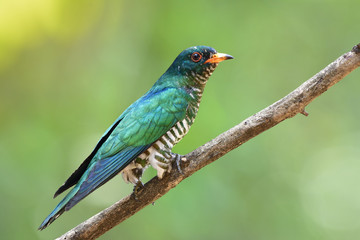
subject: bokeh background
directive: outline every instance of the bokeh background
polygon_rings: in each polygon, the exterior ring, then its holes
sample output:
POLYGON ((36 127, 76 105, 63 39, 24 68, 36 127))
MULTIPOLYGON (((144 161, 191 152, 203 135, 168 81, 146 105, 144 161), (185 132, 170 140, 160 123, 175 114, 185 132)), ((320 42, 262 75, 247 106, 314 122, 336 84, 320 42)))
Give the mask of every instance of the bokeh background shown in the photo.
MULTIPOLYGON (((1 0, 0 5, 0 205, 0 230, 2 239, 53 239, 130 193, 133 189, 118 176, 92 194, 42 232, 36 231, 39 225, 61 199, 51 199, 55 191, 89 154, 102 134, 124 109, 148 90, 182 50, 192 45, 208 45, 237 58, 221 64, 208 82, 197 119, 190 132, 174 150, 184 155, 287 94, 339 56, 360 42, 358 0, 264 1, 217 1, 209 0, 175 1, 17 0, 1 0)), ((360 136, 359 117, 360 68, 306 107, 309 117, 300 115, 284 122, 255 138, 189 178, 156 202, 154 206, 149 206, 104 235, 101 239, 324 239, 357 239, 360 234, 360 136)), ((154 176, 155 172, 149 169, 145 177, 146 181, 154 176)))

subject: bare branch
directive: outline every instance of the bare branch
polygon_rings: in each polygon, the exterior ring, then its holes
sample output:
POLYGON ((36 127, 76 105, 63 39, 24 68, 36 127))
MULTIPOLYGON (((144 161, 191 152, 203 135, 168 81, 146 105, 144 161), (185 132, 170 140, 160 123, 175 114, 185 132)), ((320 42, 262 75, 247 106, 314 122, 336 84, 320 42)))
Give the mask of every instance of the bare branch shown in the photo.
POLYGON ((325 68, 285 97, 247 119, 204 145, 187 154, 186 157, 189 160, 183 164, 183 176, 175 170, 168 174, 161 180, 156 177, 150 180, 138 194, 138 200, 134 199, 133 195, 127 196, 79 225, 57 239, 94 239, 100 236, 115 226, 133 215, 168 192, 182 181, 203 167, 211 163, 227 153, 268 129, 276 125, 284 120, 292 117, 299 113, 308 116, 304 108, 312 101, 342 79, 353 70, 360 66, 360 43, 349 52, 341 56, 325 68))

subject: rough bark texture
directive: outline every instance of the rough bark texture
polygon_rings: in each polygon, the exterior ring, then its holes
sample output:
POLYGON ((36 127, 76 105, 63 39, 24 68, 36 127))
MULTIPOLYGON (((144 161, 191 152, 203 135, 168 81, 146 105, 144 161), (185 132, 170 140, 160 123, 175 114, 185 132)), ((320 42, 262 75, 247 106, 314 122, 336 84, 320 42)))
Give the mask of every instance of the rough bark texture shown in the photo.
POLYGON ((239 124, 202 146, 187 154, 186 157, 188 161, 182 164, 183 174, 178 173, 175 165, 173 171, 160 180, 156 177, 150 180, 138 194, 138 200, 135 200, 133 195, 127 196, 106 209, 95 215, 63 235, 57 239, 94 239, 100 236, 115 226, 133 215, 168 192, 183 180, 191 175, 203 167, 211 163, 232 150, 238 147, 250 139, 283 121, 294 116, 299 113, 306 115, 305 107, 312 101, 342 79, 353 70, 360 66, 360 43, 349 52, 341 56, 325 68, 285 97, 259 112, 248 118, 239 124))

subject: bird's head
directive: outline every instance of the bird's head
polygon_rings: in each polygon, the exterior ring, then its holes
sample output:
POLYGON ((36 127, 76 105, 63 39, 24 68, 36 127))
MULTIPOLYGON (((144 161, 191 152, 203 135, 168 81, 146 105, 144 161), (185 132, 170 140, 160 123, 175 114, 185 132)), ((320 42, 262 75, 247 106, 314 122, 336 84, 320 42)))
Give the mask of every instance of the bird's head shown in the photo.
POLYGON ((222 53, 217 53, 216 49, 206 46, 195 46, 186 49, 180 53, 168 70, 179 73, 183 75, 190 76, 195 74, 200 75, 208 74, 212 72, 218 64, 220 62, 228 59, 232 59, 234 58, 230 55, 222 53))

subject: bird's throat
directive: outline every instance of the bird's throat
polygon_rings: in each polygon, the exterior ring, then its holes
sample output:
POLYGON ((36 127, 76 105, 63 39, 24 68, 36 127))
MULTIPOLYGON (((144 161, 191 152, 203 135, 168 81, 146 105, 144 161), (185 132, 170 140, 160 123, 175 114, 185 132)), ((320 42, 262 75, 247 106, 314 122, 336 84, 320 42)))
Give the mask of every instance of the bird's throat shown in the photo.
POLYGON ((207 68, 200 74, 195 72, 191 72, 191 76, 187 77, 191 78, 189 82, 189 94, 191 98, 187 111, 187 116, 191 121, 191 125, 193 122, 197 114, 205 86, 208 80, 218 64, 217 63, 213 64, 212 64, 207 68))
POLYGON ((191 72, 191 76, 188 76, 191 78, 193 87, 201 87, 203 90, 209 78, 212 74, 218 64, 216 62, 215 64, 211 64, 200 73, 195 72, 191 72))

